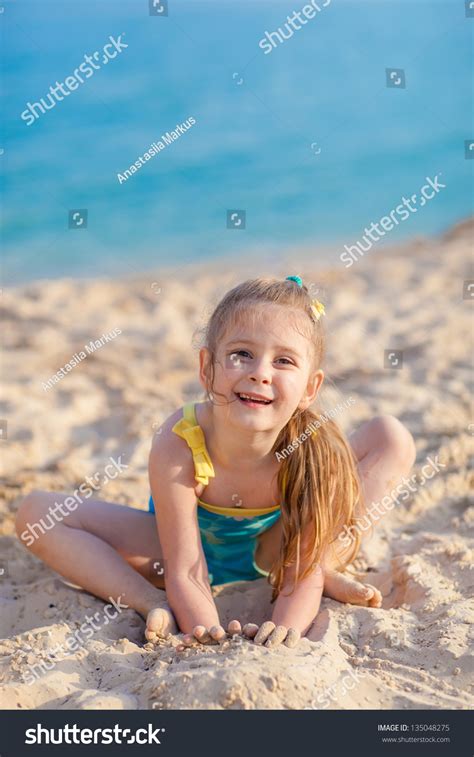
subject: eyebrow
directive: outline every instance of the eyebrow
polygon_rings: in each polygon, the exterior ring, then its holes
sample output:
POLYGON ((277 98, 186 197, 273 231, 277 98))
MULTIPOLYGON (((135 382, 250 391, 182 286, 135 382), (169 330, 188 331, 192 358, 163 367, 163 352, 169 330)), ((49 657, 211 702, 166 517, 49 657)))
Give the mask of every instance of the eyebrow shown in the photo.
MULTIPOLYGON (((227 343, 226 347, 228 348, 234 345, 240 344, 241 345, 250 345, 254 346, 257 344, 251 340, 246 339, 242 338, 243 339, 234 339, 227 343)), ((302 357, 301 354, 290 347, 282 345, 278 345, 274 347, 275 351, 281 351, 289 353, 297 357, 302 357)))

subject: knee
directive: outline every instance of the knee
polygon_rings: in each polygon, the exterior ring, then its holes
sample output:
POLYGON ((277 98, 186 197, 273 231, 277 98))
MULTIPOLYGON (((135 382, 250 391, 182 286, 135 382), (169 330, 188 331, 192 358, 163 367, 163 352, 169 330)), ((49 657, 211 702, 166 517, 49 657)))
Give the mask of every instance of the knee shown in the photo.
POLYGON ((31 534, 31 529, 27 528, 38 522, 44 513, 46 505, 45 502, 45 494, 47 493, 40 490, 32 490, 21 502, 18 509, 15 521, 15 527, 17 535, 25 547, 30 548, 35 540, 31 534))
POLYGON ((394 416, 389 414, 386 414, 375 417, 372 421, 376 445, 380 449, 382 448, 393 456, 407 472, 413 467, 416 459, 416 446, 412 435, 408 429, 394 416))

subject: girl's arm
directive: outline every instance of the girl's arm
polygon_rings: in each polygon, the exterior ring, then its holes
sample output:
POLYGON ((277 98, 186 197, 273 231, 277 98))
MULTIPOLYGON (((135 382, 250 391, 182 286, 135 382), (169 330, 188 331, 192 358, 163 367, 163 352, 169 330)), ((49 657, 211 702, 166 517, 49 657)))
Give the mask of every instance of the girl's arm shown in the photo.
POLYGON ((321 567, 317 566, 306 578, 299 582, 294 592, 290 596, 289 592, 292 590, 296 569, 292 566, 285 569, 283 587, 275 602, 272 618, 272 622, 277 626, 281 625, 287 628, 294 628, 304 636, 309 629, 319 610, 324 583, 324 575, 321 567))
POLYGON ((206 560, 203 552, 197 517, 194 471, 192 460, 182 440, 170 431, 164 428, 162 434, 155 436, 149 459, 149 473, 150 485, 155 508, 158 533, 163 554, 155 557, 164 559, 164 574, 167 599, 182 632, 191 633, 195 626, 203 625, 207 628, 219 625, 219 618, 210 587, 206 560))

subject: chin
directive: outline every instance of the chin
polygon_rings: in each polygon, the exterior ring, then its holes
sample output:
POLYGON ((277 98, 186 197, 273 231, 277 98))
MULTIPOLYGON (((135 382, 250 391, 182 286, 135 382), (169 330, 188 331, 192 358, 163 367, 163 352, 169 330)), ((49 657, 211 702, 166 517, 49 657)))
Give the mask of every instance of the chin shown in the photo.
POLYGON ((279 424, 275 422, 275 418, 265 413, 246 411, 245 408, 237 408, 233 416, 236 424, 242 428, 257 431, 272 431, 279 424))

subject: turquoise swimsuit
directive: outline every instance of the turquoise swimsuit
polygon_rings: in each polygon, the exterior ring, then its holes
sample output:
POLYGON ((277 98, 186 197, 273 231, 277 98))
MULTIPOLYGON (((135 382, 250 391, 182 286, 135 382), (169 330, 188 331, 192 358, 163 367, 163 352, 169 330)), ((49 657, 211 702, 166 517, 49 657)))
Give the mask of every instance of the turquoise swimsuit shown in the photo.
MULTIPOLYGON (((197 514, 203 549, 206 558, 210 584, 220 584, 242 580, 252 580, 269 575, 267 571, 260 569, 255 562, 255 551, 257 547, 257 536, 270 528, 280 517, 280 505, 267 508, 245 508, 241 507, 223 508, 207 504, 198 498, 198 507, 197 514)), ((196 481, 207 485, 210 477, 214 477, 215 473, 206 448, 204 434, 197 422, 195 411, 195 403, 189 403, 183 407, 183 417, 174 425, 172 430, 187 442, 193 455, 196 481)), ((150 495, 148 512, 155 513, 153 500, 150 495)))

